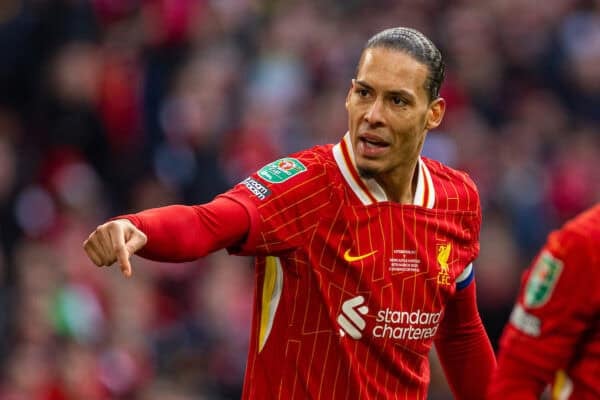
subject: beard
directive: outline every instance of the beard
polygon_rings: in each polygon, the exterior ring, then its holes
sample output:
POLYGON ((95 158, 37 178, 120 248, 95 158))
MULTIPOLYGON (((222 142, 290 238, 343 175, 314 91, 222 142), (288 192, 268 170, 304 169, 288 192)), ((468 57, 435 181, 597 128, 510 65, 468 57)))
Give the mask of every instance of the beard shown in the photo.
POLYGON ((377 174, 377 172, 375 170, 362 167, 357 167, 357 170, 360 177, 364 179, 374 179, 377 174))

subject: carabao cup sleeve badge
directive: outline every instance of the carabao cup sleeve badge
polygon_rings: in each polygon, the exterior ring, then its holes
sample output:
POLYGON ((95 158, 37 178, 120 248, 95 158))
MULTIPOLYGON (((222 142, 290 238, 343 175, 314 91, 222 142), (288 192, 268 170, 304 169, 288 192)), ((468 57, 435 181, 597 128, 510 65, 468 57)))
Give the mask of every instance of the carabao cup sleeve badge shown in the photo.
POLYGON ((524 306, 534 308, 542 306, 549 300, 554 289, 558 281, 563 268, 563 262, 546 251, 541 254, 530 275, 527 282, 524 295, 524 306))
POLYGON ((281 183, 307 170, 306 166, 296 159, 287 157, 289 158, 283 158, 268 164, 258 171, 258 175, 266 181, 272 183, 281 183))

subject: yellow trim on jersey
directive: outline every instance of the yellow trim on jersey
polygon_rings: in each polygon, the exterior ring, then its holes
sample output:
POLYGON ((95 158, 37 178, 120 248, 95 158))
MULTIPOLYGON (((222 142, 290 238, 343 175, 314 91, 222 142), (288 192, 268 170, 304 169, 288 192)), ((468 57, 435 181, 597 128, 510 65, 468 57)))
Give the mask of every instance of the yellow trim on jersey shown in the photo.
POLYGON ((572 392, 573 387, 572 382, 564 370, 560 370, 556 372, 555 379, 552 389, 551 400, 565 400, 569 398, 572 392))
POLYGON ((259 335, 259 352, 262 351, 270 333, 283 286, 283 273, 280 261, 278 257, 266 256, 265 274, 263 283, 259 335))

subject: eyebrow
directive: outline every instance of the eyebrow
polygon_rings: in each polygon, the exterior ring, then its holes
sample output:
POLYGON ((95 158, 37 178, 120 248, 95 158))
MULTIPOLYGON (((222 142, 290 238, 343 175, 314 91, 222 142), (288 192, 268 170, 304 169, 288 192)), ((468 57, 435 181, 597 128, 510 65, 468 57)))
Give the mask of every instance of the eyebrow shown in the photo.
MULTIPOLYGON (((412 93, 406 90, 400 89, 396 90, 386 91, 385 94, 393 96, 398 95, 406 97, 409 101, 414 101, 415 97, 412 93)), ((359 85, 364 87, 365 88, 370 90, 374 90, 374 88, 365 82, 354 78, 354 82, 359 85)))

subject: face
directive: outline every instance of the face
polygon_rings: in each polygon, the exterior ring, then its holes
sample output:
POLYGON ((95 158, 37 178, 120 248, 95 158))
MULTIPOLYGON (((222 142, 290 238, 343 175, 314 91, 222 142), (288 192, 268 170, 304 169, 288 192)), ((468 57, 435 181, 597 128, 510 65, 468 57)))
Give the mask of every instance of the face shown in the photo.
POLYGON ((438 126, 442 119, 445 107, 444 99, 438 98, 430 103, 425 86, 428 70, 427 66, 401 51, 382 48, 370 48, 363 53, 356 78, 352 82, 346 101, 349 119, 349 129, 358 170, 364 176, 384 180, 402 174, 412 174, 422 147, 427 131, 438 126))

